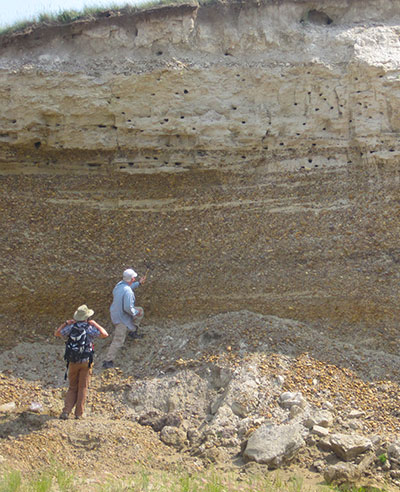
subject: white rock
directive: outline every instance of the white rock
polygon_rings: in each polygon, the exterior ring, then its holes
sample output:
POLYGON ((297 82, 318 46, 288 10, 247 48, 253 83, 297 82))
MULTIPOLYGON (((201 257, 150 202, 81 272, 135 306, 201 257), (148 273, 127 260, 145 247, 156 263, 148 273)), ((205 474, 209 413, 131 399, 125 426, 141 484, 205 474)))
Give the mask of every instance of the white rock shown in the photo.
POLYGON ((313 426, 311 433, 321 437, 325 437, 329 435, 329 430, 325 427, 323 427, 316 425, 313 426))
POLYGON ((247 443, 244 453, 244 458, 250 461, 254 461, 267 465, 271 468, 276 468, 291 460, 305 443, 303 436, 304 434, 304 427, 299 424, 278 425, 272 424, 265 424, 255 431, 250 437, 247 443))
POLYGON ((338 434, 334 434, 330 436, 330 441, 331 447, 334 452, 337 456, 345 461, 350 461, 366 451, 372 449, 372 444, 371 440, 365 437, 360 435, 338 434))
POLYGON ((0 412, 10 412, 16 409, 16 405, 15 402, 11 402, 4 404, 0 405, 0 412))

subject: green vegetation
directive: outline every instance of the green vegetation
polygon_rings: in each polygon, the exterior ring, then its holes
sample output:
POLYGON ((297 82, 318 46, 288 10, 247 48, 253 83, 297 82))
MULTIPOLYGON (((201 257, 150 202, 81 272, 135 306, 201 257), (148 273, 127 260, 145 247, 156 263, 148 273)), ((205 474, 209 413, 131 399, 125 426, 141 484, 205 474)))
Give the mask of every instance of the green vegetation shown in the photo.
POLYGON ((271 479, 263 475, 240 474, 231 472, 220 472, 212 471, 199 472, 195 474, 166 472, 160 472, 145 469, 142 465, 137 465, 137 471, 128 478, 92 481, 81 479, 71 473, 52 465, 52 466, 36 473, 23 476, 21 472, 13 470, 0 473, 0 492, 76 492, 83 491, 106 492, 143 492, 147 491, 160 492, 296 492, 385 492, 381 489, 365 487, 332 487, 325 485, 312 486, 304 484, 302 479, 295 477, 285 480, 276 475, 271 479))
POLYGON ((381 464, 384 465, 387 461, 387 457, 385 453, 381 454, 378 458, 381 464))
POLYGON ((0 27, 0 35, 10 34, 15 32, 22 31, 28 28, 35 28, 43 26, 53 26, 67 24, 80 20, 93 20, 104 17, 110 16, 111 12, 124 14, 128 14, 153 8, 168 5, 187 3, 201 4, 208 3, 214 0, 150 0, 139 5, 122 4, 110 4, 106 6, 90 7, 86 7, 81 10, 64 10, 57 13, 42 13, 37 17, 30 20, 21 21, 9 26, 0 27))

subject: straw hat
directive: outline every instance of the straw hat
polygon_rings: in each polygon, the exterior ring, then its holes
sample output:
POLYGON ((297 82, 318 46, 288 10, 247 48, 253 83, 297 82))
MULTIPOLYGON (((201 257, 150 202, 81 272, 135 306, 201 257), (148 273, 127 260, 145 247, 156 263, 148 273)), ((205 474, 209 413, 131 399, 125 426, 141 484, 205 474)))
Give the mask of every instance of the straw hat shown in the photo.
POLYGON ((77 321, 84 321, 86 320, 94 314, 94 311, 90 309, 85 304, 78 307, 78 308, 74 314, 73 318, 77 321))

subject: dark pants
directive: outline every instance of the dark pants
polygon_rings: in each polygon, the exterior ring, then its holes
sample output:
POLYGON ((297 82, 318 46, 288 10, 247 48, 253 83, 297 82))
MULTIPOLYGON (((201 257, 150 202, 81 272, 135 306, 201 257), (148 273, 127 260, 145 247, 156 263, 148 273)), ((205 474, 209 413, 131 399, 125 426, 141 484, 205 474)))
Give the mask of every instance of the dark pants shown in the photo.
POLYGON ((82 363, 70 363, 68 371, 69 387, 65 399, 63 413, 68 415, 72 410, 75 405, 75 416, 80 417, 82 416, 88 389, 92 373, 92 367, 88 368, 89 364, 87 361, 82 363))

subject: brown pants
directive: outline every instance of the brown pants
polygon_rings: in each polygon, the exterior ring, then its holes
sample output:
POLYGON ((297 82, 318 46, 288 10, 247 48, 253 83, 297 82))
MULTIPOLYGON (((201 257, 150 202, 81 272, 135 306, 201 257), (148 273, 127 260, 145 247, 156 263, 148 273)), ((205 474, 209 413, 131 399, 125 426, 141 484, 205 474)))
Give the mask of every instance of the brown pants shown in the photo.
POLYGON ((88 368, 88 362, 82 363, 70 363, 68 371, 69 387, 65 399, 63 413, 68 415, 72 410, 75 405, 75 416, 80 417, 82 416, 88 389, 92 373, 92 367, 88 368))

